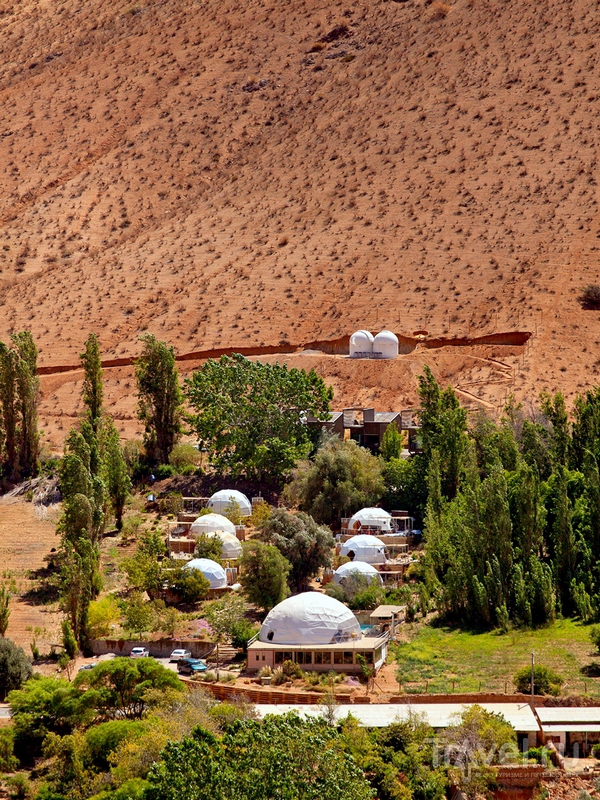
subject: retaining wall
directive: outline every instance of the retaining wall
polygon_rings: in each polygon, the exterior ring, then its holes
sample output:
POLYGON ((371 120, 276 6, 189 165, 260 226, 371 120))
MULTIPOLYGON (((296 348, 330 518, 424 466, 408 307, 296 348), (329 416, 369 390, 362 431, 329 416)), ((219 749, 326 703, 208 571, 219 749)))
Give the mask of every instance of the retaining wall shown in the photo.
POLYGON ((134 647, 144 646, 148 648, 151 656, 160 657, 168 657, 174 649, 185 649, 190 651, 193 657, 200 658, 205 658, 216 648, 214 643, 195 639, 183 640, 166 638, 147 642, 143 642, 132 640, 96 639, 90 641, 90 649, 94 655, 102 655, 110 653, 120 656, 128 656, 134 647))

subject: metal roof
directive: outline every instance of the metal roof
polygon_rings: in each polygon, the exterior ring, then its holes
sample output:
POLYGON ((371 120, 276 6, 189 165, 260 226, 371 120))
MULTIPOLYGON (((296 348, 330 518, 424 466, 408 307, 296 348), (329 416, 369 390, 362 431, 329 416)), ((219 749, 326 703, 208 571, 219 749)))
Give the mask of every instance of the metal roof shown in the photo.
POLYGON ((600 723, 596 723, 584 724, 585 723, 575 724, 564 723, 562 724, 556 724, 552 725, 546 724, 542 724, 542 729, 545 734, 555 734, 563 732, 567 732, 571 733, 575 732, 600 733, 600 723))
MULTIPOLYGON (((385 727, 390 724, 408 719, 410 715, 419 714, 423 715, 430 726, 434 728, 444 728, 455 723, 462 712, 472 704, 447 703, 443 704, 413 703, 415 704, 340 704, 335 711, 337 719, 344 719, 349 713, 367 727, 385 727)), ((511 703, 480 703, 482 707, 493 713, 501 713, 517 732, 524 733, 538 730, 539 726, 529 704, 511 703)), ((270 714, 283 714, 294 710, 301 716, 322 716, 323 706, 291 705, 286 704, 274 705, 257 704, 256 709, 261 717, 270 714)))
POLYGON ((600 725, 600 707, 551 707, 539 706, 537 710, 538 717, 543 725, 547 724, 576 724, 580 723, 600 725))

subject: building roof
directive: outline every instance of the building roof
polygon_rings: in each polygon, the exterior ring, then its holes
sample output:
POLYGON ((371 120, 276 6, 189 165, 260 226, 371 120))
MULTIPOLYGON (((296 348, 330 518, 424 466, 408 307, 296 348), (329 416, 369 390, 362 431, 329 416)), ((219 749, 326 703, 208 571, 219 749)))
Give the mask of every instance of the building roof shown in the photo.
MULTIPOLYGON (((403 721, 415 714, 423 715, 430 726, 437 729, 447 727, 455 723, 463 710, 472 704, 441 704, 379 704, 361 705, 340 704, 336 709, 336 717, 339 721, 350 714, 366 727, 385 727, 395 722, 403 721)), ((493 713, 501 713, 508 722, 513 726, 517 733, 533 732, 539 729, 537 721, 528 703, 479 703, 483 708, 493 713)), ((282 714, 295 710, 301 717, 322 716, 323 708, 319 706, 295 705, 267 705, 259 704, 254 706, 261 717, 271 714, 282 714)))
POLYGON ((600 707, 548 707, 542 706, 537 709, 538 717, 543 725, 574 724, 595 724, 600 725, 600 707))
POLYGON ((391 619, 392 615, 397 615, 404 611, 406 607, 405 605, 380 605, 370 613, 370 619, 391 619))
POLYGON ((390 423, 394 421, 401 414, 398 412, 375 412, 374 417, 374 421, 377 423, 390 423))

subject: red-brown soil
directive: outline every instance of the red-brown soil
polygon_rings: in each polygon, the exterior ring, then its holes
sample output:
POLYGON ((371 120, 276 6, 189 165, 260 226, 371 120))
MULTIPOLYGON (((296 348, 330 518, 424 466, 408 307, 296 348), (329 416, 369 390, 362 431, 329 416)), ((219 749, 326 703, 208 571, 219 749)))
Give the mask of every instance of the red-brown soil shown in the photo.
POLYGON ((61 616, 56 605, 45 605, 27 598, 27 593, 40 583, 33 573, 47 566, 44 558, 58 542, 55 527, 57 513, 18 498, 2 497, 0 501, 0 561, 2 573, 2 581, 7 587, 12 585, 16 592, 10 602, 11 614, 6 635, 24 648, 27 654, 31 654, 30 645, 34 637, 42 654, 48 653, 52 644, 60 645, 62 638, 60 631, 61 616))
MULTIPOLYGON (((390 329, 407 337, 424 328, 433 340, 448 336, 463 345, 412 350, 392 364, 356 362, 326 355, 288 356, 293 363, 315 367, 336 386, 336 406, 363 401, 390 408, 415 401, 415 377, 427 362, 441 379, 460 384, 465 401, 480 397, 495 409, 510 387, 521 397, 535 397, 542 388, 563 390, 568 398, 597 380, 600 312, 582 310, 576 298, 583 285, 597 281, 600 238, 598 195, 600 14, 589 0, 524 0, 520 3, 460 0, 451 5, 426 0, 335 2, 298 0, 282 3, 187 0, 91 1, 0 0, 0 338, 27 326, 35 333, 43 366, 75 364, 88 331, 98 332, 107 358, 131 357, 139 353, 138 335, 147 330, 172 343, 179 354, 222 348, 289 346, 291 350, 348 336, 355 328, 390 329), (465 344, 465 338, 518 331, 535 333, 526 346, 465 344)), ((50 438, 60 439, 77 407, 79 375, 68 373, 43 378, 43 418, 50 438)), ((135 432, 132 372, 110 369, 108 397, 124 428, 135 432)))

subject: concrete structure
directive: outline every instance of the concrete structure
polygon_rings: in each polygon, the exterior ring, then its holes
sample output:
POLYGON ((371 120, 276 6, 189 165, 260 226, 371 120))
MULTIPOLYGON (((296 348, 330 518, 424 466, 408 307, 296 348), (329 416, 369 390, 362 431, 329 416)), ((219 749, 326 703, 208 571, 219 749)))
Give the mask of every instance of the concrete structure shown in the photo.
POLYGON ((332 583, 343 585, 345 579, 353 575, 357 575, 365 578, 369 581, 376 580, 378 584, 383 585, 382 579, 376 568, 370 564, 360 561, 355 561, 342 564, 333 574, 332 583))
POLYGON ((360 534, 352 537, 341 545, 340 555, 348 557, 352 561, 363 561, 369 564, 385 564, 387 560, 387 556, 384 543, 378 538, 374 536, 366 534, 360 534))
POLYGON ((373 342, 372 358, 389 359, 393 359, 397 357, 399 352, 399 342, 398 338, 392 331, 384 330, 377 334, 373 342))
POLYGON ((211 559, 201 558, 193 559, 184 565, 184 569, 194 570, 198 570, 209 580, 211 589, 226 589, 228 584, 226 572, 219 564, 211 559))
POLYGON ((592 746, 600 741, 600 707, 548 707, 542 706, 536 709, 540 723, 544 743, 553 742, 561 754, 568 754, 577 757, 589 755, 592 746))
POLYGON ((307 417, 307 426, 322 428, 343 438, 351 438, 374 452, 378 452, 382 437, 389 424, 395 423, 400 430, 408 432, 408 450, 403 451, 407 457, 414 452, 420 452, 421 446, 419 436, 420 428, 413 409, 404 410, 400 412, 377 412, 373 408, 351 407, 343 410, 330 412, 328 419, 324 420, 318 420, 311 416, 307 417))
POLYGON ((208 507, 218 514, 222 514, 227 511, 229 505, 233 502, 237 503, 240 508, 242 517, 250 516, 252 513, 252 506, 250 501, 246 495, 239 491, 232 489, 224 489, 213 494, 208 501, 208 507))
POLYGON ((351 358, 371 358, 373 353, 373 347, 374 337, 369 331, 363 330, 359 330, 351 335, 349 345, 349 354, 351 358))

